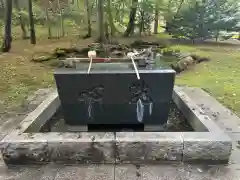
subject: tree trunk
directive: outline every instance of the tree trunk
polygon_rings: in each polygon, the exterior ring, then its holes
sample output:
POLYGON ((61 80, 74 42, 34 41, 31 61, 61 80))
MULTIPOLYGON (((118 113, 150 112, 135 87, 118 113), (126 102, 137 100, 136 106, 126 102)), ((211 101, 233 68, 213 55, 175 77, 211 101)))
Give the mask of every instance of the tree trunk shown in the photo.
MULTIPOLYGON (((60 3, 60 1, 58 0, 58 6, 60 14, 61 21, 60 19, 61 23, 61 36, 64 37, 65 35, 64 22, 63 16, 62 13, 62 9, 60 3)), ((78 1, 77 2, 78 4, 78 1)))
POLYGON ((166 21, 166 23, 165 32, 169 34, 170 36, 172 33, 172 26, 170 22, 166 21))
MULTIPOLYGON (((166 20, 165 33, 169 33, 167 34, 171 35, 170 28, 171 30, 170 23, 170 18, 169 16, 166 20)), ((171 8, 172 0, 168 0, 168 4, 167 9, 168 14, 170 14, 171 10, 171 8)))
POLYGON ((28 0, 28 4, 29 16, 30 32, 30 38, 31 44, 36 44, 36 37, 35 33, 34 20, 33 15, 32 4, 32 0, 28 0))
POLYGON ((4 5, 4 4, 3 0, 0 0, 0 6, 3 10, 5 8, 4 5))
POLYGON ((49 2, 50 1, 46 0, 47 3, 45 5, 45 10, 46 20, 48 28, 48 39, 51 39, 52 38, 51 25, 49 18, 48 8, 49 6, 49 2))
POLYGON ((199 7, 200 9, 200 22, 199 27, 201 40, 204 40, 205 38, 205 24, 204 20, 205 14, 205 10, 206 0, 202 0, 202 4, 198 6, 201 6, 199 7))
POLYGON ((12 12, 12 0, 6 0, 6 2, 5 7, 6 5, 5 12, 5 21, 4 36, 2 48, 1 48, 3 52, 9 52, 11 48, 12 37, 11 32, 11 28, 12 12))
POLYGON ((116 31, 116 29, 114 23, 111 9, 111 5, 112 1, 111 0, 107 0, 107 4, 108 14, 108 23, 110 26, 110 27, 111 34, 113 37, 116 31))
POLYGON ((16 8, 18 12, 18 16, 20 24, 20 25, 22 32, 22 38, 25 39, 27 38, 27 32, 25 27, 25 23, 22 17, 21 10, 21 8, 19 6, 19 0, 14 0, 14 3, 16 8))
POLYGON ((106 39, 107 40, 110 42, 110 35, 109 30, 109 26, 107 22, 105 22, 104 25, 105 32, 104 30, 105 34, 104 32, 105 36, 104 36, 106 39))
POLYGON ((104 16, 103 8, 103 4, 104 0, 98 0, 98 19, 99 17, 98 21, 99 25, 98 23, 99 27, 99 39, 100 43, 104 43, 105 39, 104 34, 104 19, 103 14, 104 16))
POLYGON ((159 18, 159 14, 158 3, 157 1, 155 11, 155 15, 154 22, 155 20, 154 25, 154 34, 157 34, 158 32, 158 26, 159 18))
POLYGON ((216 42, 217 42, 219 38, 219 30, 218 31, 217 29, 215 38, 216 42))
POLYGON ((92 33, 91 20, 91 12, 89 6, 89 1, 87 0, 85 0, 85 4, 87 12, 87 18, 88 28, 88 32, 87 37, 91 37, 92 33))
POLYGON ((144 31, 144 11, 142 10, 141 9, 140 14, 141 18, 139 27, 139 31, 140 37, 144 31))
POLYGON ((132 6, 131 11, 129 16, 129 20, 127 28, 124 34, 125 37, 129 36, 133 31, 134 33, 134 26, 136 15, 137 10, 137 6, 138 0, 132 0, 132 6))
POLYGON ((77 5, 78 9, 80 9, 79 0, 76 0, 77 5))
POLYGON ((174 22, 177 17, 181 9, 184 2, 184 0, 181 0, 180 5, 179 5, 176 13, 173 18, 173 20, 174 22))

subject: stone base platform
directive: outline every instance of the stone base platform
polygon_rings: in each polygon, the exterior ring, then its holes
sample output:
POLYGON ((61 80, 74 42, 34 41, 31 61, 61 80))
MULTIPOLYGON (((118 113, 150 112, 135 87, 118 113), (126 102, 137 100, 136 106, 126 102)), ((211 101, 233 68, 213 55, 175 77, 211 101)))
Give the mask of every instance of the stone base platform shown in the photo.
POLYGON ((59 108, 60 104, 57 93, 53 93, 22 121, 20 125, 15 130, 10 133, 1 141, 0 146, 3 159, 7 165, 12 164, 41 164, 45 163, 78 164, 142 164, 163 163, 170 162, 174 163, 206 161, 211 164, 217 162, 227 162, 231 154, 232 142, 230 138, 193 102, 179 87, 174 88, 173 100, 191 124, 196 132, 118 132, 114 133, 104 132, 98 133, 90 132, 60 133, 56 132, 42 133, 38 132, 47 122, 59 108))

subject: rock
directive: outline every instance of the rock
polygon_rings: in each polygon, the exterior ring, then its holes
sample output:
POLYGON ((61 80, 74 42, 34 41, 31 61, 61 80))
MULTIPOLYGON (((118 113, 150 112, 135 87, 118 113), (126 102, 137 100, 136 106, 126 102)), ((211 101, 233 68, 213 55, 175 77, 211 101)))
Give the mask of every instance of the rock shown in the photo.
POLYGON ((52 59, 52 56, 50 55, 44 55, 46 56, 34 57, 33 57, 31 61, 37 62, 41 62, 48 61, 52 59))
POLYGON ((172 64, 170 65, 172 69, 173 69, 178 73, 179 73, 187 69, 195 64, 195 62, 191 56, 186 56, 188 57, 183 58, 175 64, 172 64))
POLYGON ((204 57, 202 58, 200 58, 197 63, 205 62, 210 61, 210 58, 204 57))
POLYGON ((172 161, 181 161, 183 146, 183 141, 182 137, 177 134, 168 132, 164 133, 152 132, 117 132, 116 135, 116 147, 117 161, 120 163, 138 163, 157 162, 161 162, 165 160, 172 161))
POLYGON ((120 51, 116 50, 110 53, 114 56, 123 57, 125 55, 123 51, 120 51))
POLYGON ((200 58, 201 57, 195 54, 191 54, 191 56, 195 62, 199 62, 198 61, 200 58))
POLYGON ((182 71, 177 64, 171 64, 170 66, 174 71, 175 69, 176 73, 178 73, 182 72, 182 71))
POLYGON ((192 56, 188 53, 181 53, 177 54, 177 56, 179 59, 180 60, 184 58, 186 58, 190 56, 192 56))
POLYGON ((192 57, 190 56, 186 56, 188 57, 183 58, 177 63, 180 69, 183 70, 187 69, 188 68, 194 64, 194 61, 192 57))
POLYGON ((208 57, 201 57, 197 55, 193 54, 190 56, 193 58, 196 63, 198 63, 210 61, 210 58, 208 57))

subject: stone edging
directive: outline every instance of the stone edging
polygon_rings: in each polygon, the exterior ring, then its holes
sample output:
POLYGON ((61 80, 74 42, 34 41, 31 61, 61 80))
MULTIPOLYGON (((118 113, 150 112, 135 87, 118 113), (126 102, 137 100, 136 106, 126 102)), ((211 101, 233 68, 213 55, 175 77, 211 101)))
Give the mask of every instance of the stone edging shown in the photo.
POLYGON ((36 109, 23 120, 19 127, 5 137, 1 142, 1 150, 3 158, 6 164, 30 164, 54 162, 57 163, 122 163, 150 163, 173 162, 189 162, 202 160, 207 161, 228 161, 231 154, 232 144, 231 140, 208 116, 204 115, 199 107, 179 89, 176 87, 174 91, 173 99, 180 109, 185 108, 183 112, 187 118, 191 118, 190 122, 194 124, 196 129, 201 129, 206 132, 129 132, 107 133, 56 133, 52 132, 48 133, 23 133, 27 130, 31 129, 39 129, 56 111, 60 105, 57 93, 53 93, 36 109))

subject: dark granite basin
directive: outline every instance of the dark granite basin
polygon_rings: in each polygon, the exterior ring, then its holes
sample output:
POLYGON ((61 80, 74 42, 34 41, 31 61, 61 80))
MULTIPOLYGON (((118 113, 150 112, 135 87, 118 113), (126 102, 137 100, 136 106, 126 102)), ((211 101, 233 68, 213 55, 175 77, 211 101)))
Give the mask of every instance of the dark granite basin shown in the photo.
POLYGON ((62 105, 64 118, 66 124, 72 126, 94 124, 139 124, 143 123, 146 125, 161 125, 167 122, 170 105, 170 101, 172 97, 175 75, 175 71, 167 69, 139 70, 140 80, 137 79, 135 71, 130 69, 112 70, 95 70, 88 74, 82 70, 75 70, 57 69, 54 74, 57 86, 59 96, 62 105))

